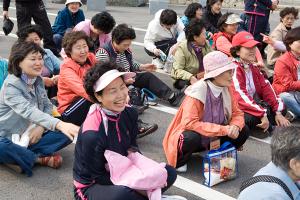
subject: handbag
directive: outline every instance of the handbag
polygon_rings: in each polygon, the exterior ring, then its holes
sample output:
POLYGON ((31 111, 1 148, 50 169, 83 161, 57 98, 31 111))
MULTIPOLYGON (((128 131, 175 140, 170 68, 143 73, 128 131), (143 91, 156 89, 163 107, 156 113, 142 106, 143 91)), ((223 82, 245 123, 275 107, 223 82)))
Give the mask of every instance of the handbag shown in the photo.
POLYGON ((237 151, 235 147, 229 142, 224 142, 220 147, 220 148, 214 150, 210 150, 205 156, 204 160, 203 161, 203 167, 204 183, 205 185, 210 187, 222 182, 230 180, 236 178, 238 174, 237 155, 237 151))
POLYGON ((4 17, 3 21, 3 25, 2 29, 3 27, 3 33, 4 31, 5 35, 8 35, 12 30, 14 26, 14 23, 8 18, 4 17))

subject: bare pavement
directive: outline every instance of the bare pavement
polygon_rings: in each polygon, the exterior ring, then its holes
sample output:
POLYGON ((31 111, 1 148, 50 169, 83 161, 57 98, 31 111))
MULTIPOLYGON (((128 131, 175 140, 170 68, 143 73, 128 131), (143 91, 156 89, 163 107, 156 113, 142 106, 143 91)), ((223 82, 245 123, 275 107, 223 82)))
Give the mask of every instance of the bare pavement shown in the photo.
MULTIPOLYGON (((202 166, 202 159, 200 155, 195 155, 192 160, 188 163, 188 173, 179 174, 173 187, 166 194, 176 194, 181 195, 190 200, 199 200, 203 199, 214 200, 228 200, 237 198, 241 182, 250 177, 259 169, 265 165, 270 161, 270 138, 261 141, 251 138, 246 143, 243 151, 238 153, 239 177, 234 180, 209 188, 202 185, 203 179, 201 174, 202 166)), ((34 169, 34 175, 29 178, 22 174, 17 174, 4 166, 0 165, 0 200, 59 200, 57 199, 66 200, 73 199, 72 169, 73 159, 74 144, 71 144, 60 152, 64 159, 62 167, 57 170, 45 167, 36 166, 34 169)), ((171 107, 165 102, 160 102, 158 106, 147 109, 141 117, 145 121, 151 123, 158 123, 159 129, 151 135, 138 140, 139 146, 143 153, 153 159, 160 162, 165 162, 165 158, 162 147, 162 142, 165 132, 175 113, 178 108, 171 107)), ((142 63, 151 62, 151 60, 145 53, 143 49, 143 39, 148 22, 154 17, 150 15, 147 7, 132 8, 130 7, 107 7, 107 9, 115 18, 118 24, 123 23, 127 23, 136 29, 137 37, 132 47, 135 59, 142 63)), ((0 57, 8 58, 11 45, 16 39, 16 27, 11 35, 5 36, 0 30, 0 57)), ((62 4, 57 4, 47 3, 48 16, 52 24, 53 24, 57 11, 65 6, 62 4)), ((272 13, 270 18, 271 30, 279 23, 279 13, 276 11, 272 13)), ((158 72, 155 74, 172 87, 172 79, 166 74, 158 72)), ((14 3, 11 3, 11 7, 9 11, 10 18, 16 23, 14 3)), ((183 15, 184 7, 180 6, 171 6, 169 7, 177 11, 179 15, 183 15)), ((91 18, 96 12, 87 11, 85 6, 82 7, 85 12, 86 18, 91 18)), ((236 9, 223 9, 223 13, 229 11, 239 13, 243 11, 236 9)), ((0 24, 2 27, 2 15, 0 24)), ((299 20, 295 23, 299 26, 299 20)))

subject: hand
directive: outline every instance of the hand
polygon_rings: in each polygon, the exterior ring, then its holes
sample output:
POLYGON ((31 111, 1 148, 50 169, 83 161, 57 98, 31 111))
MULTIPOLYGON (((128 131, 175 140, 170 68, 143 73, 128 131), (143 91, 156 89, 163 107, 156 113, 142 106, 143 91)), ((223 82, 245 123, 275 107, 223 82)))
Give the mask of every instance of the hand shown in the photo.
POLYGON ((58 84, 59 75, 55 75, 51 78, 55 86, 56 85, 58 84))
POLYGON ((129 79, 125 79, 124 81, 126 85, 131 85, 135 82, 135 78, 127 78, 129 79))
POLYGON ((268 43, 266 44, 274 45, 275 41, 272 39, 273 38, 269 36, 262 33, 259 34, 263 36, 263 42, 268 43))
POLYGON ((162 50, 155 48, 153 51, 153 52, 156 56, 160 56, 160 51, 162 50))
POLYGON ((43 134, 45 129, 43 127, 39 126, 37 126, 30 130, 29 137, 29 143, 30 145, 35 144, 40 140, 43 134))
POLYGON ((277 3, 273 3, 271 7, 271 10, 276 10, 278 6, 277 3))
POLYGON ((8 11, 3 11, 3 17, 5 18, 9 18, 8 11))
POLYGON ((43 76, 43 80, 46 87, 53 87, 55 84, 52 78, 44 77, 43 76))
POLYGON ((269 126, 269 121, 267 117, 268 116, 265 116, 261 118, 261 123, 256 126, 262 129, 263 129, 264 133, 265 132, 268 130, 269 126))
POLYGON ((278 126, 287 127, 291 125, 291 123, 279 112, 280 113, 276 113, 275 119, 276 123, 278 126))
POLYGON ((61 121, 56 124, 56 129, 61 131, 64 134, 72 141, 73 141, 75 136, 77 136, 80 127, 71 123, 68 123, 61 121))
POLYGON ((239 127, 235 125, 230 125, 229 127, 229 131, 227 135, 229 135, 227 136, 231 138, 234 139, 238 138, 239 134, 239 127))
POLYGON ((199 80, 203 78, 204 78, 204 72, 199 72, 196 76, 197 79, 199 80))
POLYGON ((190 79, 190 83, 191 85, 197 82, 199 80, 194 76, 193 75, 190 79))
POLYGON ((153 72, 158 68, 153 64, 143 64, 141 65, 140 66, 140 70, 143 71, 153 72))

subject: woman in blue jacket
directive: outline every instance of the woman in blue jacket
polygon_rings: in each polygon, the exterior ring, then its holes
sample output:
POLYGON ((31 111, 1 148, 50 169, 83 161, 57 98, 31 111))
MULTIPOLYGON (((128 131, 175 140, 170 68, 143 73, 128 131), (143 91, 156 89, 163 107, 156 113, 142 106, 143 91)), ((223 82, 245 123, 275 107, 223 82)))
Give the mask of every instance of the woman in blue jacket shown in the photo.
POLYGON ((83 5, 82 4, 81 0, 67 0, 65 4, 66 6, 65 8, 59 11, 54 23, 53 27, 52 25, 53 39, 59 52, 61 49, 62 39, 65 33, 68 29, 72 29, 80 22, 85 20, 85 17, 83 11, 79 8, 83 5))

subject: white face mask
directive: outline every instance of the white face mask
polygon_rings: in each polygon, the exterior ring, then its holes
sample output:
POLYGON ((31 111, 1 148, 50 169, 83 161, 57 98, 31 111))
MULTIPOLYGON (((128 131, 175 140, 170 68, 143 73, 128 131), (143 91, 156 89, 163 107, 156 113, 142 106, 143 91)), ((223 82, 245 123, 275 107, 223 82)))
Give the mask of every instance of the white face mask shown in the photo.
POLYGON ((27 74, 23 73, 21 75, 21 79, 28 85, 32 86, 35 82, 36 81, 36 77, 34 78, 33 79, 28 77, 27 74))

